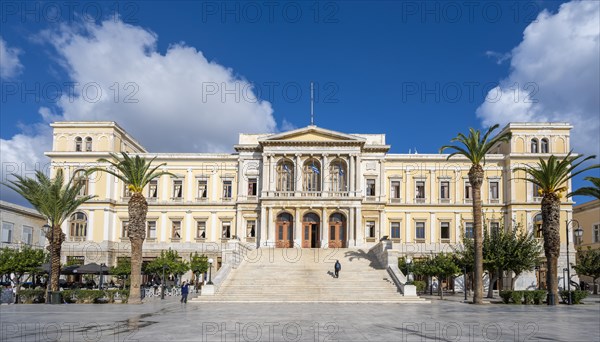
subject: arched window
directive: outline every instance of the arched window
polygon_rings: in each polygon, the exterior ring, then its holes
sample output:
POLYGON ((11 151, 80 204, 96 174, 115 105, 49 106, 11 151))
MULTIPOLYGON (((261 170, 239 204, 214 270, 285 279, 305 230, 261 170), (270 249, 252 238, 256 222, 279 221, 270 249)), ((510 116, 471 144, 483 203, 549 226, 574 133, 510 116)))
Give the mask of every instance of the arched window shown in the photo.
POLYGON ((294 191, 294 185, 295 179, 294 174, 294 165, 291 161, 286 159, 283 159, 277 163, 277 178, 276 191, 294 191))
POLYGON ((340 223, 344 223, 346 220, 345 216, 341 213, 334 213, 330 215, 329 222, 340 223))
POLYGON ((87 217, 84 213, 80 212, 75 212, 77 213, 72 214, 70 218, 70 235, 72 239, 76 240, 80 240, 84 239, 87 235, 87 217))
POLYGON ((87 152, 91 152, 92 150, 92 138, 90 137, 86 137, 85 142, 85 151, 87 152))
POLYGON ((293 222, 293 218, 291 214, 284 212, 282 213, 280 213, 277 217, 277 221, 280 222, 286 222, 291 223, 293 222))
POLYGON ((75 140, 75 151, 80 152, 82 151, 82 138, 80 137, 76 137, 75 140))
POLYGON ((348 191, 347 180, 347 170, 346 165, 344 161, 340 159, 334 159, 330 164, 330 173, 331 187, 331 191, 337 192, 341 192, 348 191))
POLYGON ((82 185, 78 194, 80 196, 86 196, 88 193, 88 188, 89 182, 85 170, 76 170, 74 174, 74 182, 76 186, 82 185))
POLYGON ((318 215, 314 213, 308 213, 303 216, 303 222, 307 223, 319 223, 320 221, 320 219, 318 215))
POLYGON ((531 153, 538 153, 538 140, 535 138, 534 137, 531 141, 531 153))
POLYGON ((541 141, 541 153, 549 153, 549 142, 547 138, 543 138, 541 141))
POLYGON ((304 191, 308 191, 313 192, 321 191, 321 167, 319 162, 315 158, 310 158, 304 163, 303 174, 303 187, 304 191))
POLYGON ((535 216, 533 220, 533 233, 536 238, 541 238, 543 237, 542 232, 542 217, 541 213, 535 216))

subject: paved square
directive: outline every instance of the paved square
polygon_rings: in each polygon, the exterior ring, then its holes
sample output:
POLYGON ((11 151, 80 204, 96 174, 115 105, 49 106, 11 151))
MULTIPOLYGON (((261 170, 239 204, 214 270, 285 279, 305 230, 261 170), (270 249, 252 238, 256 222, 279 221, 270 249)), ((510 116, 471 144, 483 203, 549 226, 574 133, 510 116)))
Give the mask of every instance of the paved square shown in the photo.
POLYGON ((236 341, 503 341, 598 341, 600 337, 600 301, 597 297, 589 300, 586 305, 548 307, 544 306, 490 304, 479 306, 457 302, 458 298, 426 304, 254 304, 195 303, 181 304, 173 298, 164 301, 156 300, 140 305, 4 305, 0 307, 1 341, 236 341))

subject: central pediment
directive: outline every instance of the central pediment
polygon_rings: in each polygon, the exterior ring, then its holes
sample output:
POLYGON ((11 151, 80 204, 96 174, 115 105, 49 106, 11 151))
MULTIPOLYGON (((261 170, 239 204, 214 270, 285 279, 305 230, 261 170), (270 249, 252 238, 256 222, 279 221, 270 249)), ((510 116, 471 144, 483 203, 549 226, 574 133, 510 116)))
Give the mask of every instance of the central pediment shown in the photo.
POLYGON ((271 135, 259 140, 260 143, 267 144, 290 143, 350 143, 364 144, 366 139, 352 135, 326 129, 315 126, 308 126, 303 128, 271 135))

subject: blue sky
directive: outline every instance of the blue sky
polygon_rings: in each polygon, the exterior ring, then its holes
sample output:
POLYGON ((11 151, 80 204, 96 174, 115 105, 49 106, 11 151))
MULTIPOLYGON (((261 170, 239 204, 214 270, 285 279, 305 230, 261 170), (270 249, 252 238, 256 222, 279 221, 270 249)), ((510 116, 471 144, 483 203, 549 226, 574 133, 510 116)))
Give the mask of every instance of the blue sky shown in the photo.
POLYGON ((575 125, 573 147, 585 153, 599 153, 598 62, 598 3, 548 1, 446 2, 394 1, 300 2, 252 2, 191 1, 113 2, 60 2, 3 2, 1 23, 2 45, 2 92, 0 133, 3 162, 44 163, 41 152, 49 149, 47 123, 55 119, 108 119, 118 121, 152 151, 228 151, 240 132, 280 131, 309 124, 309 81, 317 83, 316 125, 349 133, 385 133, 393 152, 437 153, 438 148, 467 127, 483 127, 493 122, 524 121, 572 121, 575 125), (89 91, 103 90, 101 95, 82 101, 82 85, 89 91), (68 101, 69 85, 64 82, 77 82, 75 100, 68 101), (225 89, 234 90, 222 98, 225 89))

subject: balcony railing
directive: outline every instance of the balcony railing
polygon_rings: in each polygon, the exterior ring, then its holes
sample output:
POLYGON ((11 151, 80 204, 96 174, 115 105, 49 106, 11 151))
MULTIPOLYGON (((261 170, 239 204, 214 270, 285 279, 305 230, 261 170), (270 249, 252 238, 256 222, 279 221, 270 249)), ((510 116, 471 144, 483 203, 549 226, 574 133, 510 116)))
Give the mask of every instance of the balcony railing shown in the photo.
POLYGON ((426 202, 426 198, 415 198, 415 203, 421 204, 426 202))
POLYGON ((68 241, 71 242, 79 242, 86 241, 86 237, 84 236, 69 236, 68 241))
POLYGON ((440 198, 439 201, 439 203, 445 204, 450 203, 450 199, 448 198, 440 198))

